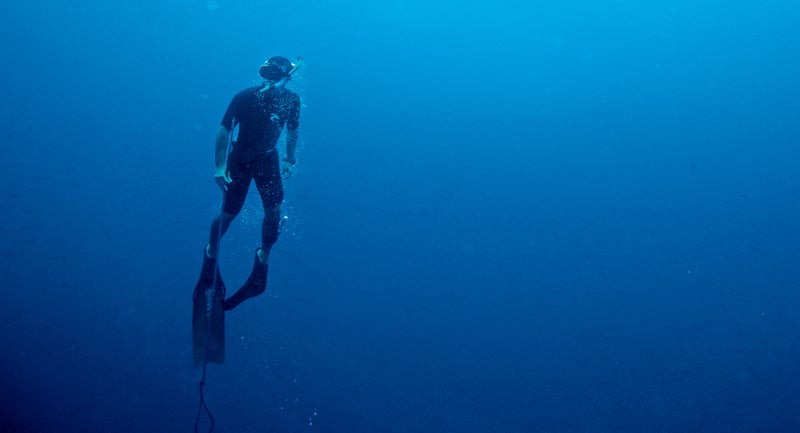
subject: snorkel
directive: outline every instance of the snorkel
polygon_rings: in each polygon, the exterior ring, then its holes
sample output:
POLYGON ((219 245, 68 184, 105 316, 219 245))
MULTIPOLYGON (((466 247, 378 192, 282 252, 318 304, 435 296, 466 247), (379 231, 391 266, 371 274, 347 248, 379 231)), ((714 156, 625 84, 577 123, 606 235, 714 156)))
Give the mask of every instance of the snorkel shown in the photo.
POLYGON ((297 57, 294 63, 290 63, 292 67, 285 73, 283 77, 276 81, 272 81, 268 79, 262 71, 265 67, 266 68, 272 65, 269 61, 264 64, 260 69, 260 73, 265 80, 265 85, 259 92, 264 92, 272 88, 276 88, 284 86, 291 79, 293 74, 302 66, 304 59, 303 57, 297 57))

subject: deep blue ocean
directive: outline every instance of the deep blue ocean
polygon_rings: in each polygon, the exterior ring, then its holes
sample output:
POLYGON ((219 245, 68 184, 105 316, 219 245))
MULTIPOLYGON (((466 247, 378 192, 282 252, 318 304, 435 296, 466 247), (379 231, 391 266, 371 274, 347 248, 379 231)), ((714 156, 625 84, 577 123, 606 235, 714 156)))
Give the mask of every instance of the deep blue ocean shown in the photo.
MULTIPOLYGON (((219 210, 221 194, 214 182, 213 144, 222 115, 235 92, 260 83, 257 68, 269 56, 305 57, 305 64, 287 86, 303 98, 297 171, 285 185, 285 226, 270 258, 269 290, 227 314, 227 362, 209 365, 205 394, 219 433, 411 433, 800 432, 800 3, 791 0, 421 1, 262 2, 237 0, 52 1, 8 2, 0 16, 2 79, 0 146, 4 179, 0 184, 0 347, 0 433, 192 432, 201 373, 192 366, 191 300, 212 218, 219 210)), ((222 241, 220 267, 230 292, 247 278, 260 237, 261 205, 253 187, 244 210, 222 241)))

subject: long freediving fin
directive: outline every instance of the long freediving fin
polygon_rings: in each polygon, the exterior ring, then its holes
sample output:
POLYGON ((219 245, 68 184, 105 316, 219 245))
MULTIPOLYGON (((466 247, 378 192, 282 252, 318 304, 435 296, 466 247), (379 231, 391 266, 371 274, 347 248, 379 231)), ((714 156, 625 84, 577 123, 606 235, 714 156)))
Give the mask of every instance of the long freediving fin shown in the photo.
POLYGON ((226 290, 218 269, 216 258, 208 257, 204 252, 204 257, 200 277, 193 293, 193 318, 192 322, 193 338, 193 354, 195 368, 202 368, 207 362, 215 363, 223 363, 225 355, 224 299, 226 290))

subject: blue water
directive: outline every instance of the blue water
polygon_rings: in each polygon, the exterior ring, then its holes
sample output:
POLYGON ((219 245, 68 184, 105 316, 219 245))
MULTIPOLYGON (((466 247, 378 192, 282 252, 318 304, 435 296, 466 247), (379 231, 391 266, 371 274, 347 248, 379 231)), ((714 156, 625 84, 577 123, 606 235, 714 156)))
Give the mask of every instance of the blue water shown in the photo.
MULTIPOLYGON (((800 432, 800 169, 800 4, 782 0, 644 2, 631 0, 538 2, 400 1, 281 2, 174 0, 50 2, 7 3, 0 18, 3 93, 0 103, 2 301, 0 305, 0 432, 189 432, 194 426, 200 373, 191 366, 191 299, 209 226, 222 198, 213 181, 213 136, 234 92, 257 82, 257 66, 271 55, 306 56, 306 65, 289 85, 303 100, 297 174, 286 184, 286 227, 271 256, 268 294, 249 301, 227 315, 227 362, 209 367, 206 397, 220 432, 510 432, 800 432)), ((254 192, 222 245, 221 270, 230 288, 247 277, 259 238, 261 207, 254 192)))

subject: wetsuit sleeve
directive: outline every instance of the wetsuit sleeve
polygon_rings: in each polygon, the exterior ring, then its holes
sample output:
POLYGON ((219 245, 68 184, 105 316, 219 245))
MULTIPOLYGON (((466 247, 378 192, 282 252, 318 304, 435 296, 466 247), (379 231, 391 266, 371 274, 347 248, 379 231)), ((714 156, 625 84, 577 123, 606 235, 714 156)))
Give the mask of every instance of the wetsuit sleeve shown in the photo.
POLYGON ((231 101, 223 117, 221 122, 221 126, 226 127, 229 131, 233 128, 235 120, 239 111, 239 106, 241 103, 241 99, 240 94, 236 94, 231 101))
POLYGON ((300 100, 298 96, 294 94, 292 99, 288 117, 287 122, 287 130, 296 130, 299 128, 300 106, 300 100))

